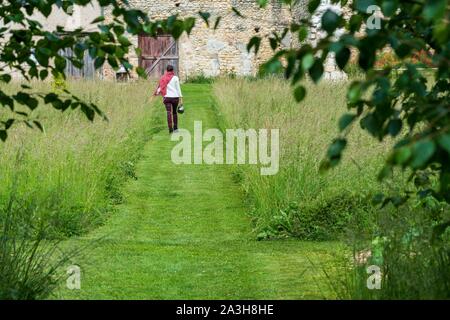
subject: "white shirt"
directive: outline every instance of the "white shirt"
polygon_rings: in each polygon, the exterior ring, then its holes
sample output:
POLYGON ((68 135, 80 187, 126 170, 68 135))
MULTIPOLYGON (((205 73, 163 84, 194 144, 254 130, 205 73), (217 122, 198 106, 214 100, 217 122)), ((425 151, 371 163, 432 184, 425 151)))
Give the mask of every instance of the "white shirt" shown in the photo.
MULTIPOLYGON (((182 93, 181 91, 179 78, 177 76, 173 76, 167 86, 167 91, 165 96, 163 97, 174 98, 182 97, 182 93)), ((160 89, 158 86, 157 93, 158 94, 160 93, 160 89)))

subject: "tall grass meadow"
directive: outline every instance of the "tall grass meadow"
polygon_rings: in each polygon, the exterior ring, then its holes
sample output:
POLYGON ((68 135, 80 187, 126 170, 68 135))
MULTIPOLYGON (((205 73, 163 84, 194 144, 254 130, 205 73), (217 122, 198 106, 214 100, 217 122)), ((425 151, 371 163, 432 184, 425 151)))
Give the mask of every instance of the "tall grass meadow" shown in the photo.
POLYGON ((326 151, 327 147, 338 132, 337 124, 340 116, 346 111, 345 100, 347 83, 323 83, 316 86, 306 83, 308 95, 302 103, 295 102, 290 85, 279 78, 254 80, 236 79, 222 79, 214 83, 214 92, 217 103, 216 107, 222 127, 265 128, 280 128, 280 172, 274 176, 261 176, 257 168, 251 166, 235 168, 235 177, 243 186, 254 223, 257 236, 261 239, 288 237, 295 237, 306 240, 325 240, 338 239, 347 245, 347 249, 337 253, 332 267, 318 265, 313 267, 322 268, 324 277, 337 298, 344 299, 448 299, 450 295, 450 229, 434 239, 436 226, 450 219, 448 207, 431 197, 421 198, 417 194, 414 183, 408 181, 408 172, 394 172, 393 177, 382 182, 377 181, 377 177, 390 147, 394 141, 378 142, 357 127, 353 127, 349 135, 349 144, 341 163, 337 168, 323 174, 319 174, 319 164, 326 151), (398 207, 392 205, 380 206, 371 201, 380 193, 395 194, 407 189, 411 196, 410 202, 398 207), (378 266, 381 272, 381 286, 379 290, 370 288, 367 283, 369 266, 378 266))
MULTIPOLYGON (((147 141, 151 132, 157 125, 150 122, 152 110, 149 99, 151 87, 148 83, 120 84, 96 81, 76 81, 65 84, 68 89, 85 101, 96 103, 107 116, 108 121, 98 118, 91 122, 78 110, 68 110, 62 113, 42 104, 30 115, 40 120, 44 127, 44 132, 21 125, 13 127, 6 142, 0 145, 0 206, 4 206, 13 196, 16 203, 28 203, 38 209, 34 211, 36 221, 42 219, 48 223, 47 238, 61 238, 81 234, 102 223, 113 210, 113 205, 122 202, 120 188, 125 179, 134 179, 134 167, 143 144, 147 141)), ((34 83, 33 90, 43 92, 54 90, 49 83, 34 83)), ((7 90, 13 91, 19 88, 19 84, 11 84, 7 90)))
MULTIPOLYGON (((68 110, 61 114, 44 104, 31 113, 31 117, 40 121, 44 128, 43 132, 20 125, 10 129, 8 140, 0 145, 0 248, 0 299, 44 299, 50 296, 64 275, 62 267, 67 265, 72 257, 80 254, 79 250, 68 252, 60 249, 59 243, 65 238, 80 235, 100 225, 114 212, 115 206, 122 201, 121 187, 126 180, 135 178, 134 167, 144 143, 148 140, 152 132, 159 129, 161 125, 152 121, 153 107, 149 97, 153 86, 145 82, 122 84, 94 81, 75 81, 67 83, 60 79, 51 83, 33 82, 32 90, 39 92, 56 92, 61 95, 66 88, 85 101, 95 103, 106 115, 107 121, 99 118, 90 123, 79 110, 68 110)), ((19 89, 20 83, 14 83, 3 89, 12 92, 19 89)))
POLYGON ((224 119, 223 127, 280 129, 280 170, 277 175, 266 177, 260 175, 257 168, 247 167, 242 170, 238 168, 236 174, 241 180, 248 197, 257 232, 260 238, 294 236, 307 240, 327 240, 334 239, 344 232, 349 224, 357 223, 363 229, 367 229, 373 207, 367 199, 387 186, 379 184, 376 178, 388 149, 388 142, 382 145, 356 128, 351 133, 347 155, 339 169, 323 174, 319 174, 319 166, 329 144, 338 132, 337 123, 340 115, 345 112, 345 96, 347 83, 324 84, 317 86, 307 85, 308 93, 306 99, 300 104, 293 98, 292 89, 287 82, 278 78, 260 80, 237 80, 223 79, 214 83, 214 92, 217 102, 217 110, 224 119))

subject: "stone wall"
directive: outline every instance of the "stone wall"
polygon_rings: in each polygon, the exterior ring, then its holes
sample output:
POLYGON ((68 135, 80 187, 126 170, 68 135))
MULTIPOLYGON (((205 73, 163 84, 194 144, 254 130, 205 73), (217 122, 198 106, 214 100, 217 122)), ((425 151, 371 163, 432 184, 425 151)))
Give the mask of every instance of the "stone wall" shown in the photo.
POLYGON ((101 15, 101 9, 97 1, 93 1, 85 6, 73 5, 72 14, 68 15, 61 9, 54 5, 52 9, 52 13, 47 17, 44 17, 41 13, 37 12, 32 15, 31 18, 40 22, 47 31, 55 31, 57 26, 62 26, 67 31, 72 31, 81 27, 86 32, 96 31, 98 28, 97 24, 92 24, 92 21, 96 18, 101 15))
MULTIPOLYGON (((268 36, 275 32, 281 33, 291 22, 307 17, 307 0, 302 0, 290 10, 287 6, 281 5, 278 0, 271 0, 265 9, 260 9, 256 0, 129 0, 130 7, 141 9, 154 19, 161 19, 177 14, 181 17, 197 17, 196 25, 189 36, 185 34, 178 40, 179 54, 179 68, 181 78, 199 75, 212 76, 228 74, 234 74, 240 76, 255 75, 261 63, 271 57, 273 53, 269 45, 268 36), (264 38, 257 56, 253 52, 248 53, 246 48, 248 41, 255 35, 264 38), (209 12, 211 16, 210 21, 213 25, 218 16, 222 18, 218 28, 214 31, 211 25, 209 29, 198 15, 199 11, 209 12), (232 7, 236 7, 244 17, 239 17, 232 11, 232 7)), ((83 8, 75 6, 73 16, 68 16, 57 10, 47 19, 38 14, 32 17, 43 22, 45 29, 52 31, 59 25, 71 30, 81 27, 86 31, 96 30, 98 26, 91 24, 92 19, 104 13, 96 2, 83 8)), ((345 74, 337 70, 333 59, 327 59, 325 79, 337 79, 346 78, 345 74)), ((331 5, 330 0, 323 0, 317 15, 312 18, 315 25, 320 26, 320 15, 329 7, 339 11, 338 7, 331 5)), ((115 72, 109 65, 105 64, 100 75, 103 79, 115 79, 115 72)), ((283 47, 299 46, 295 38, 288 34, 282 43, 283 47)), ((139 60, 132 49, 128 58, 134 66, 138 66, 139 60)), ((309 41, 313 42, 320 38, 321 34, 317 31, 311 34, 309 41)), ((113 19, 109 9, 105 9, 104 14, 107 20, 113 19)), ((130 39, 136 48, 138 45, 138 38, 135 36, 130 39)), ((136 74, 132 74, 132 78, 137 78, 136 74)))
MULTIPOLYGON (((37 21, 41 23, 45 31, 53 32, 57 30, 57 26, 62 26, 68 31, 72 31, 78 28, 82 28, 86 32, 96 31, 98 29, 97 25, 91 23, 94 19, 101 15, 101 9, 98 2, 94 1, 84 6, 73 6, 73 10, 72 15, 69 15, 55 5, 52 7, 52 11, 50 15, 46 17, 36 10, 29 18, 37 21)), ((14 69, 10 69, 7 67, 5 68, 14 79, 23 79, 22 73, 14 69)), ((8 41, 10 34, 6 33, 0 40, 0 45, 8 41)), ((25 27, 18 24, 12 24, 8 26, 12 29, 21 29, 25 27)), ((23 64, 22 68, 26 70, 29 68, 27 64, 23 64)), ((0 21, 0 27, 3 27, 2 21, 0 21)))
MULTIPOLYGON (((325 11, 329 9, 334 11, 337 13, 342 13, 342 8, 336 4, 332 4, 330 0, 322 0, 314 15, 311 17, 311 21, 314 26, 317 26, 313 30, 309 35, 309 42, 315 45, 322 38, 326 36, 326 32, 320 29, 321 23, 321 18, 325 11)), ((327 58, 324 65, 324 79, 329 80, 340 80, 347 79, 346 73, 341 71, 337 66, 334 59, 333 53, 330 53, 327 58)), ((342 30, 337 30, 334 34, 338 37, 342 32, 342 30)), ((345 17, 345 11, 344 14, 345 17)))
MULTIPOLYGON (((164 18, 177 13, 182 17, 197 16, 197 22, 190 36, 184 35, 178 40, 180 64, 180 74, 182 78, 203 74, 207 76, 216 76, 222 74, 255 75, 260 64, 272 55, 272 51, 266 38, 274 31, 280 32, 293 20, 292 12, 286 6, 282 6, 277 0, 270 2, 266 9, 260 9, 255 0, 129 0, 130 5, 147 13, 151 18, 158 19, 164 18), (256 35, 266 37, 257 56, 247 52, 246 46, 250 38, 256 35), (211 13, 210 21, 214 24, 215 19, 220 15, 222 18, 218 29, 208 28, 198 15, 199 10, 211 13), (238 17, 232 10, 232 6, 236 7, 245 18, 238 17)), ((130 62, 134 65, 138 65, 138 56, 129 56, 130 62)), ((106 66, 105 71, 105 78, 111 77, 112 73, 106 66)), ((291 46, 290 37, 287 37, 284 46, 291 46)), ((137 46, 137 37, 133 37, 132 42, 137 46)))
MULTIPOLYGON (((234 74, 239 76, 256 74, 261 63, 271 57, 273 53, 268 42, 268 36, 273 32, 281 32, 291 22, 307 17, 307 0, 300 1, 291 10, 277 0, 271 0, 265 9, 260 9, 256 0, 129 0, 130 6, 141 9, 154 19, 161 19, 176 14, 182 17, 197 16, 196 25, 189 36, 185 34, 178 40, 179 52, 179 69, 182 80, 195 75, 215 76, 226 74, 234 74), (263 41, 258 56, 247 52, 246 47, 249 40, 256 35, 262 37, 263 41), (219 27, 215 30, 209 29, 198 15, 199 11, 210 12, 212 25, 218 16, 222 17, 219 27), (236 7, 245 18, 239 17, 232 11, 232 7, 236 7)), ((338 70, 333 59, 329 58, 326 62, 324 78, 330 80, 346 79, 346 74, 338 70)), ((340 12, 340 7, 331 4, 331 0, 323 0, 316 14, 312 19, 314 24, 319 28, 321 16, 325 10, 329 8, 340 12)), ((288 34, 282 44, 285 47, 295 46, 299 44, 288 34)), ((103 69, 104 78, 114 78, 114 71, 106 65, 103 69)), ((313 31, 310 35, 309 41, 314 43, 323 35, 318 31, 313 31)), ((138 57, 133 53, 129 57, 131 64, 138 66, 138 57)), ((130 40, 137 46, 137 36, 130 40)), ((108 10, 104 13, 108 20, 108 10)))

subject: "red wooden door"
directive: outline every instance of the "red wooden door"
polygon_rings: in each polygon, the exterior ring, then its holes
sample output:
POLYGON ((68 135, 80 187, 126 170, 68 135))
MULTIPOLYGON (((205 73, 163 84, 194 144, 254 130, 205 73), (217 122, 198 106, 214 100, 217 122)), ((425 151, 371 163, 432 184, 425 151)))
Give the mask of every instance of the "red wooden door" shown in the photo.
POLYGON ((159 78, 165 71, 168 64, 172 65, 176 73, 178 73, 179 61, 177 42, 169 35, 159 35, 155 38, 147 35, 139 35, 138 42, 138 46, 141 51, 141 55, 139 58, 139 66, 145 69, 148 77, 153 78, 159 78))

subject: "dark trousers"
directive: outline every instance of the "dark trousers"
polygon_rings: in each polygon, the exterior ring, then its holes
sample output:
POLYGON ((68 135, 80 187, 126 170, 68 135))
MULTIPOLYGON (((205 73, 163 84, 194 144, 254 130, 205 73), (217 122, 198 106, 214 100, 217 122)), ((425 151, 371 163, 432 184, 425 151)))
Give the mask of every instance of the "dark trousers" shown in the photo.
POLYGON ((170 98, 166 97, 162 100, 166 108, 167 114, 167 119, 169 131, 171 132, 178 129, 178 124, 177 109, 179 102, 179 98, 170 98))

